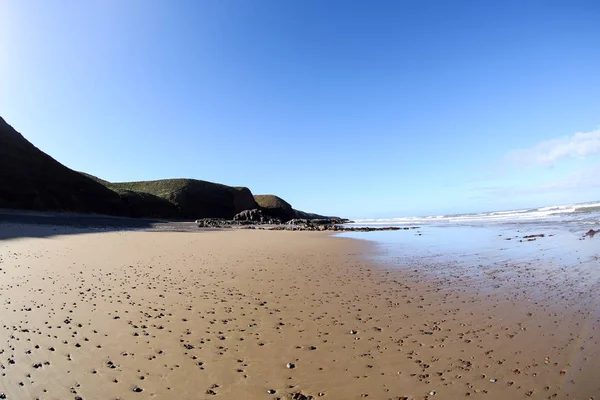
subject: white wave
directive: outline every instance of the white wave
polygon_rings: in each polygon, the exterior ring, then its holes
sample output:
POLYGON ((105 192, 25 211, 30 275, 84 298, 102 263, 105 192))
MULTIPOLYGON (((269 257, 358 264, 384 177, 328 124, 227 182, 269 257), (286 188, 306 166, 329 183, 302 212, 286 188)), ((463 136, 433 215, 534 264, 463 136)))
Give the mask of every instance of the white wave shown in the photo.
POLYGON ((575 208, 577 210, 589 208, 596 208, 600 207, 600 203, 588 203, 586 204, 576 205, 575 208))
POLYGON ((536 209, 527 209, 487 212, 488 213, 470 214, 442 215, 417 217, 404 217, 356 220, 354 225, 406 225, 429 224, 448 224, 455 223, 459 224, 470 223, 497 223, 539 221, 552 220, 559 220, 582 221, 591 217, 594 223, 600 219, 600 211, 593 210, 600 207, 600 202, 591 202, 589 203, 569 204, 544 207, 536 209), (587 208, 592 209, 590 213, 584 213, 587 208))

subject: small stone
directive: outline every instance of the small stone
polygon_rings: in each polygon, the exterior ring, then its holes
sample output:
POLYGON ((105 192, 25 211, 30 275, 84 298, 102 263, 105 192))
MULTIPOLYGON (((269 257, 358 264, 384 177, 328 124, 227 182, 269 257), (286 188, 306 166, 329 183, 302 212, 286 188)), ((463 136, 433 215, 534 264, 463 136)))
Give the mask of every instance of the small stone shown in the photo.
POLYGON ((359 332, 355 330, 351 330, 350 333, 350 334, 354 335, 358 333, 359 332))
POLYGON ((133 389, 134 392, 139 393, 143 391, 143 389, 137 386, 133 389))
POLYGON ((497 382, 497 379, 493 378, 489 380, 491 381, 490 382, 494 383, 497 382))
POLYGON ((429 395, 433 396, 436 395, 436 391, 431 391, 430 390, 429 395))
POLYGON ((276 390, 272 389, 267 390, 267 393, 270 394, 275 394, 276 392, 276 390))
POLYGON ((296 367, 294 363, 287 363, 286 367, 289 369, 294 369, 296 367))

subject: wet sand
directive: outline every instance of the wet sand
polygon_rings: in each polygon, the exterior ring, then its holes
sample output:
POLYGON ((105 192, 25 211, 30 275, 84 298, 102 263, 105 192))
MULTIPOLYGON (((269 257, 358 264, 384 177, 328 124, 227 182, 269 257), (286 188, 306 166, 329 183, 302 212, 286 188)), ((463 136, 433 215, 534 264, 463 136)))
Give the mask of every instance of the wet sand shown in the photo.
POLYGON ((485 398, 489 399, 568 398, 579 399, 600 398, 600 383, 596 376, 600 368, 597 302, 599 286, 581 291, 577 281, 555 269, 550 276, 534 263, 490 267, 480 275, 471 276, 456 268, 435 274, 440 266, 373 262, 374 246, 367 242, 334 237, 318 232, 253 231, 179 232, 124 231, 90 232, 71 228, 3 223, 0 230, 10 231, 0 243, 0 391, 8 399, 214 399, 288 399, 302 395, 328 399, 425 399, 485 398))

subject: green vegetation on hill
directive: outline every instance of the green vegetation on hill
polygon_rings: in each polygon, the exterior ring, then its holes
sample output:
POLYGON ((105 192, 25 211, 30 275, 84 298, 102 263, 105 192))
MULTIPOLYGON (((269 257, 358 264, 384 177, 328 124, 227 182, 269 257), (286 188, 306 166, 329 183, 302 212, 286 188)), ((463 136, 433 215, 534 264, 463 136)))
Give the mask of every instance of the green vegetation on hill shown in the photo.
POLYGON ((210 217, 219 218, 231 218, 236 214, 244 210, 258 207, 257 206, 249 189, 244 187, 233 187, 205 181, 190 179, 169 179, 165 180, 113 183, 108 183, 107 187, 118 193, 126 195, 132 192, 151 195, 171 203, 177 210, 180 217, 196 219, 210 217))
POLYGON ((124 182, 113 183, 88 175, 122 197, 130 207, 132 216, 148 216, 168 218, 231 218, 236 214, 247 209, 258 208, 249 189, 244 187, 232 187, 210 182, 192 179, 169 179, 150 181, 124 182))

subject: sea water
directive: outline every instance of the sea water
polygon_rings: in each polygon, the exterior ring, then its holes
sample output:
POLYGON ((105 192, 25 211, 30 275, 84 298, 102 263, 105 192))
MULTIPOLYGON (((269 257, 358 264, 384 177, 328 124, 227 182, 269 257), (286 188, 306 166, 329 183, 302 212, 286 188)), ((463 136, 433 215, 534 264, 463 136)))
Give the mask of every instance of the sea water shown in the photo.
POLYGON ((360 220, 346 226, 396 227, 411 228, 407 230, 342 233, 338 236, 371 241, 375 250, 370 257, 388 267, 416 270, 438 278, 448 278, 446 282, 498 289, 512 283, 539 289, 531 296, 547 296, 549 288, 553 288, 553 296, 560 296, 565 290, 600 291, 600 233, 593 237, 584 234, 591 229, 600 229, 600 201, 529 209, 453 215, 360 220), (449 277, 461 277, 453 280, 449 277))

